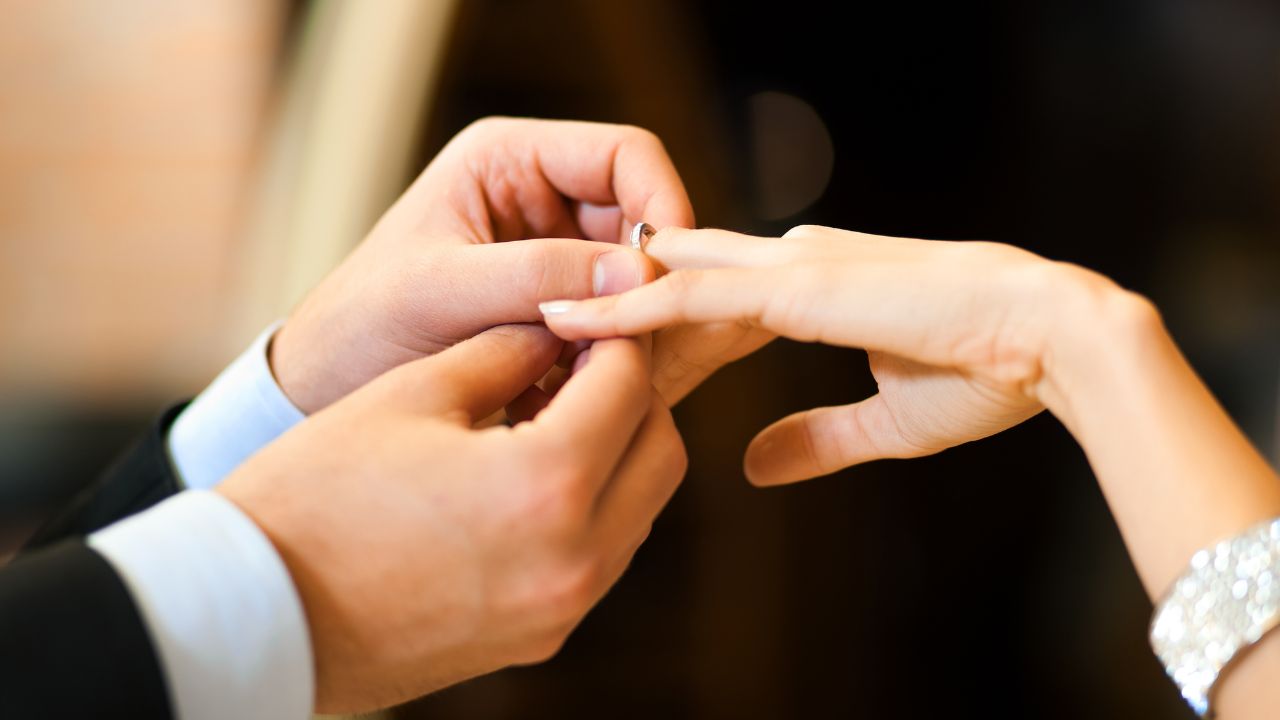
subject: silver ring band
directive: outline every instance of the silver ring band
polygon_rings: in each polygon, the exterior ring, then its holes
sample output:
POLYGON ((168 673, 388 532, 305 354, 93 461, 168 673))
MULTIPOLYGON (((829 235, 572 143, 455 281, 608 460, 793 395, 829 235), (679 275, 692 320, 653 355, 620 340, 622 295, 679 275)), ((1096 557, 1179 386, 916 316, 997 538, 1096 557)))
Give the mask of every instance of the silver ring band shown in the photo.
POLYGON ((650 224, 643 222, 639 222, 633 228, 630 235, 630 244, 633 249, 643 252, 645 243, 656 234, 656 230, 650 224))

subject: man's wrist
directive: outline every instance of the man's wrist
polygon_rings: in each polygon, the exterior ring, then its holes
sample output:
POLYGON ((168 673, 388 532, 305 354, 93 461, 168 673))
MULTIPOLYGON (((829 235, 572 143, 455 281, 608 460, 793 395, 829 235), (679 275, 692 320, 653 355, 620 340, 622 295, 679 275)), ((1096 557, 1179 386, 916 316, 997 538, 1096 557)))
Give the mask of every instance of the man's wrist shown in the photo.
POLYGON ((266 349, 278 326, 274 325, 265 330, 244 353, 229 365, 178 417, 169 432, 167 442, 170 455, 181 479, 187 488, 206 489, 215 486, 231 471, 260 448, 271 442, 305 417, 284 393, 273 376, 268 364, 266 349))
POLYGON ((279 327, 268 346, 266 356, 270 372, 281 391, 291 404, 308 416, 335 402, 355 387, 334 369, 342 365, 336 360, 344 340, 338 339, 338 330, 329 322, 328 331, 318 336, 308 330, 319 323, 308 321, 309 308, 305 304, 294 315, 279 327))
MULTIPOLYGON (((308 389, 314 385, 306 380, 307 367, 300 367, 300 363, 290 361, 287 350, 295 328, 284 322, 277 329, 267 345, 265 355, 267 359, 268 369, 284 396, 304 414, 309 415, 317 411, 320 407, 319 403, 308 389)), ((306 357, 300 362, 305 365, 306 357)))
POLYGON ((220 717, 259 718, 307 718, 314 699, 314 676, 307 621, 289 572, 266 535, 232 503, 212 491, 186 491, 145 512, 91 535, 87 543, 113 566, 129 590, 145 622, 167 678, 176 717, 192 720, 220 717))

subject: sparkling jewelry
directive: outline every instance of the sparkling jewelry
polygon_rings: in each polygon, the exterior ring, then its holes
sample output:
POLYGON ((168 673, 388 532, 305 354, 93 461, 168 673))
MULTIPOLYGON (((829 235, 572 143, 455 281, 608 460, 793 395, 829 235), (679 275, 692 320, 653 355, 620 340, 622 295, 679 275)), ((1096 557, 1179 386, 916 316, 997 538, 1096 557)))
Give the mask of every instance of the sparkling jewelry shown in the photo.
POLYGON ((1280 517, 1254 526, 1234 537, 1199 551, 1192 557, 1189 568, 1173 585, 1157 607, 1150 627, 1150 642, 1167 673, 1180 688, 1182 696, 1201 717, 1212 718, 1211 696, 1216 682, 1235 656, 1280 624, 1280 517))
POLYGON ((630 244, 633 249, 643 252, 645 243, 656 234, 656 230, 650 225, 644 222, 640 222, 634 226, 630 235, 630 244))

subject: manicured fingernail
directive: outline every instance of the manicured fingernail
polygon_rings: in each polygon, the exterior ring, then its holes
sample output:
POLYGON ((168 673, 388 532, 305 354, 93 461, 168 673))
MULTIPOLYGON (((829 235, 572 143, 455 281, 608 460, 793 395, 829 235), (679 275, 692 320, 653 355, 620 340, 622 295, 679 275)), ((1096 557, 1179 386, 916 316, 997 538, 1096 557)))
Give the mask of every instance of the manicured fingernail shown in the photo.
POLYGON ((570 300, 558 300, 539 303, 539 310, 544 316, 551 315, 561 315, 567 313, 576 303, 576 301, 570 300))
POLYGON ((613 251, 600 254, 595 260, 593 276, 594 293, 597 297, 618 294, 637 287, 641 284, 641 270, 636 259, 629 253, 621 251, 613 251))

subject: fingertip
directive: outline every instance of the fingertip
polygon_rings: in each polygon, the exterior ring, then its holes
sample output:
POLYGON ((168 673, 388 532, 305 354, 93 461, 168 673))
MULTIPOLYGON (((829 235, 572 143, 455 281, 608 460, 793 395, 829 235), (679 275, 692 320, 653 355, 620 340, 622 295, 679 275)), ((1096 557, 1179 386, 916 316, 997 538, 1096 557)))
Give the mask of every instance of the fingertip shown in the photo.
POLYGON ((591 339, 589 334, 582 326, 575 312, 580 301, 568 300, 556 300, 539 303, 538 308, 542 315, 546 328, 557 337, 565 341, 571 347, 581 344, 591 339))
POLYGON ((562 318, 573 312, 577 306, 579 301, 566 299, 539 302, 538 307, 544 318, 562 318))
POLYGON ((750 461, 744 458, 744 475, 749 484, 756 487, 770 487, 773 483, 769 482, 767 477, 762 476, 753 471, 750 461))
POLYGON ((770 429, 766 428, 753 439, 748 446, 743 459, 743 468, 744 474, 749 483, 757 487, 769 487, 784 483, 785 479, 779 477, 774 442, 770 437, 770 429))
POLYGON ((694 211, 686 190, 680 182, 677 175, 676 186, 657 190, 645 205, 641 219, 651 224, 656 228, 671 227, 691 228, 696 226, 694 211))
POLYGON ((799 438, 795 437, 790 423, 781 421, 762 430, 750 443, 745 454, 743 466, 745 476, 752 485, 759 487, 770 487, 794 483, 818 476, 804 452, 803 446, 798 444, 799 438))
POLYGON ((546 327, 559 338, 569 342, 618 337, 617 329, 607 313, 615 304, 613 298, 599 298, 586 300, 556 300, 540 303, 538 307, 543 316, 546 327))
POLYGON ((648 356, 642 343, 637 338, 621 337, 615 337, 594 341, 589 348, 576 359, 574 371, 575 375, 596 362, 602 366, 596 371, 598 378, 608 378, 612 388, 624 396, 647 397, 651 389, 648 365, 648 356))
POLYGON ((577 353, 570 365, 570 375, 574 375, 580 372, 595 358, 609 358, 608 362, 625 364, 643 362, 643 344, 639 338, 610 338, 587 342, 584 348, 577 353))

